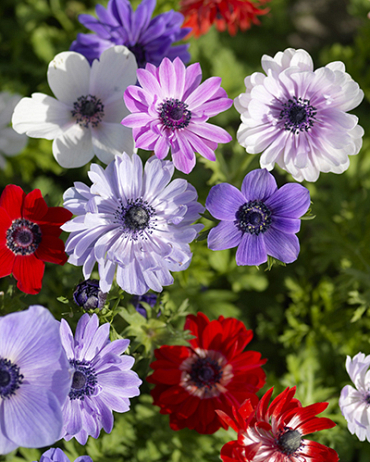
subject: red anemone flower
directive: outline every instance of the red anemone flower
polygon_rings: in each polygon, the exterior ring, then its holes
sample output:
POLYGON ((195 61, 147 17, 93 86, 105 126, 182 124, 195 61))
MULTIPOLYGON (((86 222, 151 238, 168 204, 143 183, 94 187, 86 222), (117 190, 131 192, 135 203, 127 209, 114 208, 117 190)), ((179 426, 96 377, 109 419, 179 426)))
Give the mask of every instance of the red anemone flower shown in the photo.
POLYGON ((238 440, 225 444, 221 450, 221 459, 226 462, 335 462, 339 460, 338 455, 334 450, 314 441, 301 438, 310 433, 334 427, 336 425, 331 419, 315 416, 327 409, 328 403, 318 403, 303 407, 297 399, 293 398, 296 388, 288 388, 274 399, 268 407, 273 389, 271 389, 262 397, 257 406, 253 405, 250 401, 246 401, 238 410, 233 409, 234 420, 228 415, 221 411, 217 411, 219 416, 238 433, 238 440))
POLYGON ((12 274, 18 282, 17 287, 22 291, 29 294, 36 294, 41 290, 44 271, 45 261, 62 265, 67 261, 67 256, 64 251, 64 243, 59 237, 61 233, 60 226, 72 217, 72 213, 62 207, 48 207, 41 194, 40 190, 36 189, 26 195, 20 187, 15 185, 7 185, 0 197, 0 278, 12 274))
POLYGON ((257 3, 249 0, 180 0, 180 11, 185 17, 185 21, 182 27, 191 27, 195 37, 205 34, 214 23, 219 31, 224 31, 228 29, 230 35, 235 35, 239 28, 243 31, 251 27, 251 24, 259 24, 258 15, 262 15, 268 13, 269 9, 261 9, 257 7, 270 0, 259 0, 257 3))
POLYGON ((251 341, 253 334, 251 330, 247 330, 243 323, 233 318, 225 318, 221 315, 217 320, 211 321, 201 312, 197 316, 188 315, 183 329, 188 330, 196 337, 189 341, 190 346, 163 346, 155 350, 156 361, 151 364, 154 373, 147 378, 148 382, 157 384, 151 393, 154 399, 154 404, 160 406, 162 414, 170 414, 170 427, 175 431, 186 427, 204 434, 212 434, 222 426, 228 428, 218 417, 215 410, 219 409, 230 413, 233 405, 239 407, 242 402, 249 398, 253 402, 259 402, 255 393, 265 384, 265 374, 261 367, 267 360, 261 358, 260 353, 253 351, 244 351, 247 344, 251 341))

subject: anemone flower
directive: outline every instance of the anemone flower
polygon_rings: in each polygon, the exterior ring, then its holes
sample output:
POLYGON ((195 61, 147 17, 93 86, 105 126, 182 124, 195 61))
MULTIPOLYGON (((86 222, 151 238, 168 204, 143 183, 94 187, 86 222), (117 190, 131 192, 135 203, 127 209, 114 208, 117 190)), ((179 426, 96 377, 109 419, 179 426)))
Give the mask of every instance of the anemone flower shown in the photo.
POLYGON ((259 265, 267 261, 267 255, 271 256, 285 263, 291 263, 297 259, 300 248, 296 234, 300 229, 300 217, 306 213, 310 204, 310 198, 309 191, 301 185, 292 183, 286 184, 279 189, 273 176, 265 169, 257 169, 248 173, 243 180, 241 191, 232 185, 226 183, 222 183, 212 187, 206 201, 206 207, 213 216, 221 221, 216 227, 212 228, 208 236, 208 247, 212 250, 222 250, 237 247, 236 258, 237 265, 259 265))
POLYGON ((71 233, 66 243, 66 252, 70 254, 69 262, 77 266, 83 265, 84 278, 90 277, 94 264, 98 262, 100 278, 100 287, 103 292, 109 292, 117 268, 117 284, 129 294, 143 295, 150 289, 160 293, 162 287, 174 283, 170 271, 183 271, 189 266, 192 256, 189 245, 196 237, 204 225, 194 223, 200 216, 204 209, 197 201, 196 189, 184 179, 171 180, 174 170, 173 163, 152 157, 147 161, 144 170, 141 159, 135 154, 131 157, 127 154, 119 155, 104 171, 100 166, 92 164, 89 176, 94 184, 90 187, 78 182, 64 193, 64 206, 77 216, 63 226, 63 230, 71 233))
POLYGON ((122 127, 120 121, 128 112, 122 97, 127 86, 136 82, 136 61, 134 56, 125 46, 116 46, 105 51, 98 60, 94 61, 92 67, 83 55, 73 52, 64 52, 57 55, 49 65, 47 76, 49 85, 56 98, 40 93, 34 93, 31 98, 23 98, 15 108, 12 120, 14 130, 32 137, 53 140, 52 151, 57 162, 64 168, 77 168, 86 164, 96 155, 101 161, 107 164, 113 160, 115 155, 120 155, 123 151, 132 152, 134 144, 131 130, 122 127))
POLYGON ((340 459, 334 450, 314 441, 302 438, 308 434, 318 431, 331 428, 336 425, 331 419, 315 416, 324 411, 329 403, 317 403, 304 407, 294 396, 296 388, 292 387, 281 393, 269 404, 273 389, 268 390, 256 406, 247 401, 239 409, 233 408, 233 417, 221 411, 216 411, 221 419, 238 433, 238 439, 225 444, 221 450, 221 458, 223 462, 336 462, 340 459))
POLYGON ((72 383, 70 388, 68 397, 64 404, 62 411, 64 424, 61 436, 68 441, 74 437, 80 444, 85 445, 88 437, 98 438, 102 427, 109 434, 113 426, 113 410, 120 413, 128 411, 130 407, 129 398, 139 395, 139 387, 142 382, 135 372, 131 370, 134 363, 134 358, 123 354, 130 342, 124 339, 119 339, 112 342, 109 340, 110 324, 106 323, 99 327, 99 319, 95 313, 91 317, 86 312, 79 320, 74 337, 68 324, 63 318, 60 327, 60 333, 63 345, 73 373, 72 383))
POLYGON ((122 124, 133 129, 133 134, 137 148, 152 150, 159 159, 165 159, 171 147, 172 159, 176 168, 184 173, 188 173, 194 168, 196 160, 195 152, 210 160, 215 161, 216 157, 214 152, 219 143, 226 143, 231 141, 231 137, 223 128, 207 123, 208 119, 229 108, 232 104, 225 91, 220 87, 221 77, 211 77, 200 85, 202 75, 200 65, 196 63, 186 68, 180 59, 176 58, 173 63, 165 57, 159 67, 147 64, 145 69, 139 69, 137 75, 140 86, 129 86, 123 95, 127 108, 133 113, 122 120, 122 124))
POLYGON ((156 359, 150 366, 155 371, 146 380, 156 385, 151 393, 154 399, 154 404, 161 408, 160 413, 170 415, 170 427, 174 430, 189 428, 204 434, 212 434, 222 426, 227 427, 219 419, 216 413, 217 408, 231 413, 232 406, 240 406, 247 398, 255 402, 259 401, 255 394, 265 383, 265 374, 261 367, 266 362, 258 352, 244 349, 253 338, 252 330, 247 330, 243 323, 234 318, 225 318, 221 315, 218 320, 210 321, 202 312, 196 315, 188 315, 183 330, 188 330, 196 337, 189 341, 189 346, 162 346, 154 352, 156 359))
POLYGON ((272 57, 266 55, 262 56, 262 67, 267 75, 259 72, 245 78, 246 92, 235 98, 235 107, 241 115, 241 124, 237 133, 238 142, 251 154, 262 152, 260 163, 261 167, 271 170, 276 163, 283 169, 289 172, 298 181, 317 181, 320 172, 342 173, 349 167, 349 155, 356 155, 361 148, 364 131, 358 124, 358 118, 354 115, 346 114, 362 101, 364 94, 346 71, 343 62, 334 62, 314 71, 312 59, 306 51, 288 48, 272 57))
POLYGON ((59 333, 59 324, 47 309, 41 306, 35 305, 24 311, 9 314, 0 318, 0 454, 5 454, 14 450, 19 446, 31 448, 37 448, 51 445, 60 438, 63 423, 62 406, 68 395, 71 384, 71 372, 66 355, 63 348, 59 333))
POLYGON ((173 45, 189 33, 190 29, 181 27, 184 19, 183 14, 171 10, 152 18, 153 13, 157 0, 143 0, 134 13, 131 4, 128 0, 109 0, 106 10, 100 3, 95 7, 98 18, 85 14, 80 15, 78 20, 86 27, 96 34, 77 34, 77 40, 73 42, 70 49, 82 54, 92 63, 94 59, 98 59, 105 50, 116 45, 125 45, 135 56, 139 68, 144 67, 148 63, 158 66, 164 57, 171 59, 178 57, 186 64, 190 59, 190 55, 188 51, 189 44, 173 45))

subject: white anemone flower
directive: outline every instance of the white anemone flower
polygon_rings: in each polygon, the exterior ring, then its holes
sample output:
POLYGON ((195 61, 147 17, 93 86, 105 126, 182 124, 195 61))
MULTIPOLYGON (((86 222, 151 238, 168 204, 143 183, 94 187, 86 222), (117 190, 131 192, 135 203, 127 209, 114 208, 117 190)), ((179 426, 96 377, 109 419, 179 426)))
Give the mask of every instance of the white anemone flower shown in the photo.
POLYGON ((63 168, 77 168, 86 164, 96 155, 101 161, 107 164, 113 160, 115 155, 120 155, 123 151, 132 152, 134 148, 132 130, 122 126, 120 122, 129 113, 123 100, 123 93, 128 86, 136 83, 137 64, 134 55, 125 46, 115 46, 103 52, 99 60, 94 60, 91 67, 84 56, 75 52, 63 52, 57 55, 49 65, 47 76, 49 85, 56 98, 40 93, 34 93, 31 98, 23 98, 16 107, 12 119, 14 129, 19 133, 25 133, 31 137, 54 140, 52 148, 55 159, 63 168))
POLYGON ((18 154, 23 150, 29 140, 26 135, 21 135, 15 132, 13 128, 10 125, 13 112, 15 107, 22 97, 17 94, 13 94, 5 91, 0 93, 0 168, 5 168, 5 159, 2 155, 9 156, 14 156, 18 154))
POLYGON ((342 413, 347 421, 348 427, 351 434, 356 434, 360 441, 367 439, 370 443, 370 373, 369 369, 370 365, 370 355, 366 356, 360 352, 351 359, 348 355, 346 361, 346 369, 352 381, 356 388, 348 384, 342 389, 339 401, 339 405, 342 413))
POLYGON ((346 71, 343 62, 334 62, 315 70, 310 55, 304 50, 295 50, 290 48, 271 57, 266 55, 262 56, 262 67, 266 74, 259 72, 245 78, 246 92, 239 95, 234 102, 236 108, 241 115, 241 124, 237 133, 238 142, 251 154, 262 153, 260 160, 261 167, 271 171, 276 163, 283 169, 287 171, 298 181, 316 181, 321 172, 343 173, 349 166, 349 156, 358 154, 362 145, 362 137, 365 131, 358 124, 358 117, 346 112, 353 109, 362 101, 364 93, 346 71))

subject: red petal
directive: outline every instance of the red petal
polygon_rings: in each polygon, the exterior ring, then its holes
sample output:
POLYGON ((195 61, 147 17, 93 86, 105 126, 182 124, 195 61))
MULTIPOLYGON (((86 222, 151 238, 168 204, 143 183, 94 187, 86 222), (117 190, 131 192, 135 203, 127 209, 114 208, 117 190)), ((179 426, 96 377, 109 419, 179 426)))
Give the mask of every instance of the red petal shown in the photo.
POLYGON ((49 234, 54 235, 57 237, 61 234, 62 230, 60 228, 64 223, 72 218, 73 214, 68 210, 62 207, 50 207, 45 215, 42 219, 38 219, 37 223, 41 226, 42 232, 44 234, 49 234))
POLYGON ((13 268, 15 257, 15 255, 5 246, 1 247, 0 248, 0 277, 4 277, 9 275, 13 272, 13 268))
POLYGON ((7 212, 11 220, 17 219, 22 217, 22 207, 23 201, 25 197, 25 193, 23 191, 19 186, 13 185, 7 185, 4 190, 0 198, 0 207, 3 207, 7 212))
POLYGON ((62 240, 54 236, 43 236, 40 244, 38 248, 35 253, 35 256, 39 259, 45 262, 56 263, 54 264, 64 265, 69 257, 65 254, 64 244, 62 240))
POLYGON ((17 287, 22 291, 29 294, 35 294, 39 293, 42 287, 42 280, 44 272, 44 263, 40 260, 33 254, 28 256, 16 256, 13 269, 13 275, 18 282, 17 287))
POLYGON ((232 441, 227 443, 221 448, 221 452, 220 456, 223 462, 234 462, 240 459, 235 455, 235 449, 239 447, 239 445, 237 441, 232 441))
POLYGON ((302 435, 304 435, 312 433, 318 431, 335 427, 337 425, 331 419, 322 417, 323 418, 313 418, 310 420, 303 423, 296 427, 294 428, 300 431, 302 435))
POLYGON ((339 458, 338 454, 334 450, 323 445, 317 442, 305 439, 303 440, 304 444, 302 452, 300 454, 304 456, 309 457, 315 462, 338 462, 339 458))
POLYGON ((36 189, 32 191, 25 197, 22 212, 22 216, 30 220, 30 221, 37 222, 45 216, 48 210, 48 206, 43 198, 40 189, 36 189))
POLYGON ((0 207, 0 244, 6 245, 6 234, 12 223, 12 220, 9 215, 6 209, 2 207, 0 207))
POLYGON ((327 407, 329 403, 316 403, 308 406, 290 410, 290 411, 285 413, 284 418, 285 422, 289 422, 289 426, 295 428, 302 425, 306 422, 311 420, 318 414, 324 411, 327 407), (291 415, 294 414, 294 416, 291 415))
POLYGON ((211 321, 205 328, 202 334, 199 338, 199 346, 206 350, 213 350, 220 351, 221 348, 222 334, 223 333, 221 325, 218 321, 211 321))
POLYGON ((172 386, 162 393, 160 397, 160 402, 165 405, 174 405, 172 406, 178 405, 178 404, 183 402, 184 400, 188 398, 189 394, 190 393, 186 392, 184 388, 180 386, 172 386))
POLYGON ((147 380, 150 379, 150 383, 161 383, 169 385, 172 385, 179 384, 181 379, 182 371, 174 369, 170 369, 172 370, 159 370, 161 371, 156 370, 147 380))
POLYGON ((189 395, 189 398, 185 401, 183 403, 178 409, 177 413, 181 418, 186 419, 188 418, 196 412, 198 408, 200 401, 199 397, 194 397, 189 395))
POLYGON ((216 413, 222 421, 226 423, 226 425, 231 427, 235 432, 238 432, 239 430, 238 426, 235 423, 230 416, 225 413, 224 411, 220 410, 215 410, 216 413))

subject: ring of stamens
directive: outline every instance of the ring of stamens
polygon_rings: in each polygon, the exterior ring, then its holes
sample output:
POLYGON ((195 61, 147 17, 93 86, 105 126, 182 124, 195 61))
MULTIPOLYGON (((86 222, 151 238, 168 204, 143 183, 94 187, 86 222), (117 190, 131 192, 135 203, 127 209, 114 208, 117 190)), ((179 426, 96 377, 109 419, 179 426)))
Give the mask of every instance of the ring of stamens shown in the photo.
POLYGON ((0 358, 0 398, 5 399, 9 399, 13 394, 14 396, 16 391, 23 382, 24 376, 20 374, 20 370, 18 366, 14 364, 9 360, 5 358, 0 358))
POLYGON ((235 215, 235 219, 234 223, 242 233, 249 232, 247 233, 258 235, 267 231, 271 224, 271 212, 269 208, 261 201, 256 200, 254 201, 249 201, 241 206, 238 210, 235 215))
POLYGON ((88 95, 79 97, 73 105, 74 109, 70 112, 77 122, 81 127, 88 128, 90 124, 94 127, 98 126, 104 116, 104 106, 101 100, 92 95, 88 95))
POLYGON ((95 391, 95 386, 97 383, 97 377, 94 369, 91 365, 89 361, 81 361, 73 359, 69 361, 74 370, 72 382, 71 389, 69 393, 69 398, 72 400, 77 399, 84 400, 85 396, 91 396, 95 391))
POLYGON ((316 119, 317 109, 310 104, 310 100, 299 98, 294 96, 286 102, 282 104, 282 108, 279 115, 279 119, 284 123, 284 130, 291 131, 294 135, 304 131, 307 132, 313 127, 316 119))
POLYGON ((39 225, 23 218, 13 220, 12 224, 6 233, 6 246, 16 255, 20 255, 24 256, 33 254, 37 250, 42 239, 42 234, 39 225))
POLYGON ((172 98, 167 99, 160 105, 158 110, 159 116, 164 126, 172 130, 184 128, 188 126, 192 116, 191 111, 187 110, 188 105, 180 100, 172 98))
POLYGON ((147 239, 147 234, 152 234, 152 233, 156 226, 155 209, 146 201, 141 198, 134 199, 129 199, 126 205, 123 205, 122 201, 120 200, 119 206, 115 213, 115 222, 121 225, 123 236, 135 241, 141 238, 145 240, 147 239))

